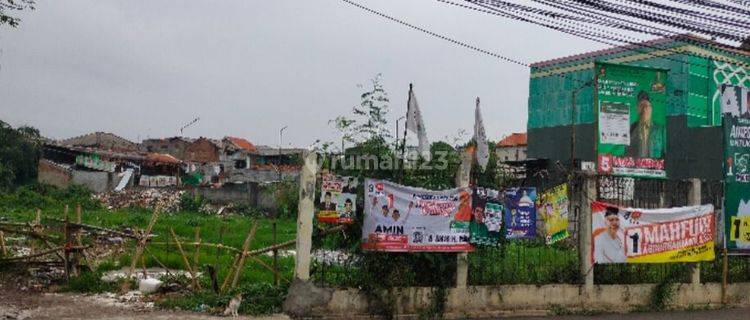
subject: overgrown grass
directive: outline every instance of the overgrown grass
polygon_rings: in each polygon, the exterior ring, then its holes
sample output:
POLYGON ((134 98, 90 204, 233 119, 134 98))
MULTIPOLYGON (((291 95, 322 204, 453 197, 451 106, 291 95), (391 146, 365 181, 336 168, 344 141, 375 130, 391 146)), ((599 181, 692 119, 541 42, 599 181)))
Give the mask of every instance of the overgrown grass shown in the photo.
MULTIPOLYGON (((184 262, 170 234, 171 228, 182 242, 194 242, 196 229, 200 231, 200 238, 203 243, 217 243, 241 249, 253 223, 258 221, 258 227, 250 249, 259 249, 273 244, 273 220, 264 218, 253 219, 241 216, 220 217, 201 213, 194 210, 160 215, 152 231, 156 236, 144 254, 145 267, 160 267, 161 263, 171 269, 185 269, 184 262)), ((147 209, 136 208, 108 211, 92 200, 88 191, 77 187, 62 189, 41 185, 20 187, 12 193, 0 194, 0 218, 16 222, 34 221, 37 207, 42 210, 43 224, 57 226, 47 231, 61 236, 62 225, 50 218, 65 219, 64 206, 69 205, 69 217, 75 217, 74 209, 77 204, 82 204, 82 223, 117 229, 129 228, 146 229, 153 213, 147 209)), ((238 286, 246 297, 242 309, 252 313, 276 312, 286 291, 285 281, 278 287, 273 285, 274 274, 252 259, 248 258, 238 286), (258 305, 250 305, 249 300, 258 305)), ((124 254, 100 265, 96 272, 86 273, 73 279, 66 289, 81 292, 101 292, 113 289, 110 285, 102 283, 98 279, 103 271, 129 266, 135 243, 129 240, 124 254)), ((206 274, 206 265, 216 266, 220 284, 225 278, 236 254, 226 249, 203 247, 196 252, 195 246, 183 244, 183 248, 191 264, 195 265, 197 256, 198 269, 206 274)), ((290 218, 276 220, 276 243, 292 240, 296 235, 296 221, 290 218)), ((179 307, 191 305, 191 297, 207 299, 213 295, 216 304, 225 303, 226 296, 217 296, 213 293, 201 292, 178 298, 175 302, 162 301, 162 305, 179 307)), ((279 273, 287 280, 292 280, 294 261, 293 257, 279 258, 279 273)), ((257 257, 270 266, 273 262, 269 255, 261 255, 257 257)), ((84 237, 84 243, 91 241, 84 237)), ((208 278, 201 279, 208 284, 208 278)))

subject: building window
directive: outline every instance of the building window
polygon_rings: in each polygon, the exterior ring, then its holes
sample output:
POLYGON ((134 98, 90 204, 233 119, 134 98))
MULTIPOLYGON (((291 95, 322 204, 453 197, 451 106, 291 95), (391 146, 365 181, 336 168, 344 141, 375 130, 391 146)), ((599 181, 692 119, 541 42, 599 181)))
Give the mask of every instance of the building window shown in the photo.
POLYGON ((235 161, 234 165, 235 169, 243 169, 247 168, 247 161, 243 159, 244 160, 235 160, 235 161))

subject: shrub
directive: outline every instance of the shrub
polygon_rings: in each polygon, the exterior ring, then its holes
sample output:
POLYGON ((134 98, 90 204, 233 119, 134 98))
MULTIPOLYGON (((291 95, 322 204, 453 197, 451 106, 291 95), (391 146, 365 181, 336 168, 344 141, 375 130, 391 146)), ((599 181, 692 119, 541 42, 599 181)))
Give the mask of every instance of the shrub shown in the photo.
POLYGON ((185 211, 194 212, 200 212, 201 209, 205 202, 205 200, 202 196, 198 195, 193 195, 186 193, 181 196, 180 201, 180 206, 181 210, 185 211))

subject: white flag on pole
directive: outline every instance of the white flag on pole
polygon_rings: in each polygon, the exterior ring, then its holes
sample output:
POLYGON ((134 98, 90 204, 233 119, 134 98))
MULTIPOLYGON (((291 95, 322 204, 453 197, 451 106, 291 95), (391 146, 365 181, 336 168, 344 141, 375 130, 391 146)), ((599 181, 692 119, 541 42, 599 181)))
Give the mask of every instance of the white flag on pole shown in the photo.
POLYGON ((411 131, 418 135, 418 151, 423 158, 428 161, 430 160, 430 144, 427 138, 426 131, 421 113, 411 83, 410 86, 407 110, 406 129, 411 131))
POLYGON ((477 96, 476 103, 475 116, 474 135, 474 139, 477 143, 477 147, 476 154, 478 163, 481 167, 484 171, 489 161, 489 151, 486 134, 481 113, 480 106, 480 100, 477 96))

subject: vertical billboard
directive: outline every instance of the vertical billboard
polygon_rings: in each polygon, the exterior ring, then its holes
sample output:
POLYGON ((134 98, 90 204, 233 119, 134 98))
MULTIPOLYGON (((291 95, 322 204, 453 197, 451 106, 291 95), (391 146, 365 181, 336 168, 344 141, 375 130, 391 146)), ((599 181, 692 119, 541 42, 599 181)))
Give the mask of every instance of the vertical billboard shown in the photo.
POLYGON ((750 252, 750 111, 748 107, 748 89, 736 86, 722 85, 721 92, 723 122, 725 161, 724 165, 725 177, 724 218, 726 247, 731 251, 739 251, 750 252))
POLYGON ((596 93, 595 108, 598 118, 597 144, 598 168, 599 173, 621 176, 652 178, 666 178, 664 155, 666 151, 667 77, 667 69, 661 69, 605 63, 595 63, 596 93))

